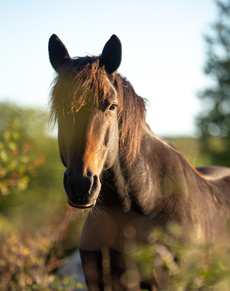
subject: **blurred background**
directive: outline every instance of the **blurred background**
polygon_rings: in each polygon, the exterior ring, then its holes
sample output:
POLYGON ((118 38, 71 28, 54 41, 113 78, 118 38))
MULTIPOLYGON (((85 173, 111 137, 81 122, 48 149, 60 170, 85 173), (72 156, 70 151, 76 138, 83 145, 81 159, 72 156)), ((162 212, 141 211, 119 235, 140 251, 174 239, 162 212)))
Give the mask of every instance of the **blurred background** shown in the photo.
POLYGON ((116 34, 122 42, 122 63, 118 71, 132 83, 139 95, 149 100, 147 120, 153 132, 171 142, 183 152, 193 166, 216 164, 230 166, 230 1, 199 0, 179 0, 107 1, 87 1, 70 0, 64 1, 17 1, 1 1, 0 8, 1 55, 0 88, 0 284, 0 290, 31 290, 29 286, 36 286, 35 290, 48 290, 49 283, 55 281, 54 272, 68 255, 77 247, 85 213, 68 207, 62 184, 62 178, 64 169, 59 158, 55 128, 52 132, 48 125, 49 93, 53 79, 55 75, 48 58, 48 39, 54 32, 64 42, 71 56, 98 55, 112 34, 116 34))

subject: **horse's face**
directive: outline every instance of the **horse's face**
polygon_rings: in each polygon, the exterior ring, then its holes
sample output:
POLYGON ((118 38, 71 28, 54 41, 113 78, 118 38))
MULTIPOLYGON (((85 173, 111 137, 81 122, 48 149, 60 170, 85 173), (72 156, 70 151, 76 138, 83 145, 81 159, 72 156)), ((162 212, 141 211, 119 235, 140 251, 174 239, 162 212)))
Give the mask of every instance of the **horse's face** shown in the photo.
MULTIPOLYGON (((108 84, 105 98, 99 98, 97 103, 93 102, 94 96, 88 97, 88 102, 78 110, 74 112, 63 114, 63 112, 57 114, 58 130, 58 140, 60 156, 63 163, 66 168, 64 175, 64 186, 68 201, 71 206, 81 208, 86 208, 91 207, 95 204, 101 188, 100 177, 102 171, 111 167, 114 163, 118 153, 119 140, 117 107, 119 106, 117 93, 112 83, 111 74, 116 70, 120 63, 121 58, 115 63, 107 65, 104 52, 112 42, 119 46, 121 42, 113 36, 106 45, 101 56, 101 66, 104 66, 109 75, 105 75, 105 82, 108 84)), ((60 73, 61 67, 67 60, 71 61, 67 51, 64 46, 56 36, 51 36, 49 44, 49 50, 51 63, 57 72, 60 73), (60 58, 60 50, 62 53, 60 58)), ((111 54, 109 60, 111 63, 111 54)))
POLYGON ((67 169, 64 174, 64 185, 68 200, 70 205, 77 207, 90 207, 95 203, 100 191, 100 175, 102 170, 112 166, 117 156, 119 139, 117 117, 117 99, 116 92, 111 85, 111 92, 107 99, 94 108, 90 104, 84 105, 75 115, 69 114, 58 117, 58 139, 60 155, 62 162, 67 169))

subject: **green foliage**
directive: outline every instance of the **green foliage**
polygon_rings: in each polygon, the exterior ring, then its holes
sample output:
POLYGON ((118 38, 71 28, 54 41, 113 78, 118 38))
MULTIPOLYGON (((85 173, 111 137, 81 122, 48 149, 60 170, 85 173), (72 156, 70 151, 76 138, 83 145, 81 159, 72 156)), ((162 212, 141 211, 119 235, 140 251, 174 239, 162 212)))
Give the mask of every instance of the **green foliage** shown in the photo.
POLYGON ((211 158, 212 163, 221 165, 230 166, 230 0, 222 1, 216 1, 218 12, 218 20, 212 27, 212 32, 204 38, 207 45, 207 59, 205 68, 205 72, 212 80, 212 85, 208 88, 201 92, 200 91, 199 98, 201 99, 205 109, 204 112, 197 116, 197 126, 202 142, 202 151, 205 156, 211 158), (210 140, 216 140, 216 143, 223 145, 220 147, 216 147, 214 143, 210 142, 210 140))
POLYGON ((36 197, 29 194, 32 192, 40 192, 41 198, 48 193, 49 189, 46 184, 50 181, 49 186, 52 188, 50 184, 55 179, 51 169, 59 169, 58 162, 59 163, 56 139, 51 138, 48 134, 48 117, 46 113, 39 109, 29 109, 6 103, 1 103, 0 106, 0 189, 0 210, 7 211, 7 208, 15 205, 23 204, 28 197, 27 195, 31 196, 31 201, 36 197), (6 195, 12 193, 18 193, 23 190, 23 195, 6 195), (27 185, 30 185, 29 190, 27 185))
POLYGON ((168 142, 177 148, 184 156, 192 166, 197 167, 206 165, 210 165, 213 163, 212 162, 209 156, 204 155, 201 151, 202 147, 200 140, 196 139, 197 138, 185 137, 180 137, 176 138, 166 138, 167 142, 168 142))
POLYGON ((130 268, 123 276, 123 282, 127 287, 135 286, 140 280, 149 282, 158 286, 159 290, 166 291, 190 291, 188 290, 205 291, 210 290, 215 291, 219 290, 228 291, 230 287, 230 248, 223 245, 219 245, 191 243, 186 243, 184 237, 184 231, 177 225, 168 225, 167 229, 155 228, 148 238, 149 243, 141 246, 136 245, 134 237, 126 242, 127 261, 126 265, 130 268))
POLYGON ((38 158, 31 158, 32 147, 30 143, 26 141, 21 145, 18 142, 20 138, 19 129, 19 125, 18 120, 19 119, 15 118, 12 123, 7 124, 0 143, 0 194, 7 195, 13 192, 17 193, 28 188, 29 181, 31 176, 37 175, 37 168, 44 164, 45 160, 45 156, 41 153, 38 158))
POLYGON ((1 135, 5 132, 8 125, 11 124, 14 119, 17 119, 20 126, 18 130, 20 136, 20 140, 34 140, 42 136, 47 136, 47 125, 48 117, 46 112, 38 108, 35 109, 25 108, 10 103, 2 102, 0 105, 0 121, 1 119, 0 127, 0 131, 1 135))

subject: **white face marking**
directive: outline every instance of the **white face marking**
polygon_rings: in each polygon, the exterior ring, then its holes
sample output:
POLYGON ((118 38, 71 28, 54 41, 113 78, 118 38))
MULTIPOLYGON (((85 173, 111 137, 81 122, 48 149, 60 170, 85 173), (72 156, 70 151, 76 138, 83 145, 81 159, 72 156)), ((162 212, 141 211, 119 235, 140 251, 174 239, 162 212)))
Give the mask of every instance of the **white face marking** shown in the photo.
POLYGON ((110 86, 112 90, 115 97, 116 99, 117 97, 117 92, 115 88, 110 81, 108 77, 105 77, 106 80, 110 86))

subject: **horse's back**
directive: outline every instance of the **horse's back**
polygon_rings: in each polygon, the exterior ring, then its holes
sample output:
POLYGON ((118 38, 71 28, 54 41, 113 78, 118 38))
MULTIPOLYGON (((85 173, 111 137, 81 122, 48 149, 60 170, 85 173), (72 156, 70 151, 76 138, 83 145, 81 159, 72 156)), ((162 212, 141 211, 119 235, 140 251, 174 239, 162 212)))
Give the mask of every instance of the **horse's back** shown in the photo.
POLYGON ((205 179, 210 180, 216 180, 227 179, 229 178, 230 180, 230 168, 219 166, 207 166, 205 167, 200 167, 196 168, 197 171, 204 176, 205 179))

